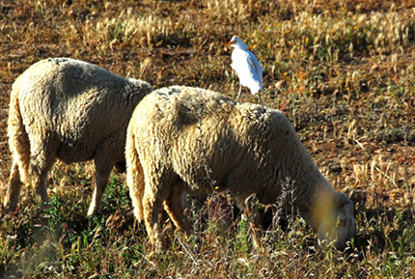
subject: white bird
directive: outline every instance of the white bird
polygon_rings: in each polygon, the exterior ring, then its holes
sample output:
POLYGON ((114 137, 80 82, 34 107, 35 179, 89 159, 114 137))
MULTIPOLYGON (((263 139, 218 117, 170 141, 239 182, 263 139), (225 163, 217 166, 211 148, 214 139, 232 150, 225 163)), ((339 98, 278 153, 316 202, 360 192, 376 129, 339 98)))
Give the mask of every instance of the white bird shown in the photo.
POLYGON ((247 46, 243 41, 243 40, 236 36, 233 36, 230 42, 225 45, 234 47, 231 58, 232 58, 232 62, 231 66, 235 71, 239 78, 240 82, 240 87, 239 92, 237 98, 238 99, 241 92, 241 86, 248 87, 253 95, 258 94, 262 106, 263 104, 260 95, 259 91, 263 91, 262 72, 264 69, 253 53, 247 50, 247 46))

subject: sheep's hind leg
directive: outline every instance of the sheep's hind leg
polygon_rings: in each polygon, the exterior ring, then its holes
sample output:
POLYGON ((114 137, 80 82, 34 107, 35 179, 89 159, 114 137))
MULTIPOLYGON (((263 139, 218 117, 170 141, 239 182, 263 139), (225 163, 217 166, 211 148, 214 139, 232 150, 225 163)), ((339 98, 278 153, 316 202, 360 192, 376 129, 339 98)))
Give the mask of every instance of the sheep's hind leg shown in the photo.
POLYGON ((41 198, 42 204, 49 204, 49 198, 47 192, 47 184, 46 186, 47 175, 49 171, 52 167, 55 161, 56 155, 55 149, 52 142, 55 142, 51 139, 49 140, 39 141, 39 143, 32 143, 31 150, 30 177, 31 175, 33 185, 37 193, 41 198))
POLYGON ((149 238, 155 252, 159 252, 164 250, 164 242, 161 237, 162 227, 159 216, 163 204, 170 195, 175 182, 178 178, 176 175, 170 172, 168 167, 161 169, 153 165, 148 165, 147 169, 144 163, 144 171, 146 179, 143 201, 144 220, 149 238))
MULTIPOLYGON (((19 195, 22 186, 21 175, 19 171, 19 167, 18 163, 14 160, 11 170, 9 181, 9 185, 7 193, 5 199, 4 203, 5 211, 8 213, 16 211, 19 197, 19 195)), ((26 172, 27 174, 27 169, 26 172)))
POLYGON ((156 190, 155 192, 151 191, 147 185, 146 184, 146 188, 143 199, 144 219, 148 236, 155 252, 159 252, 164 250, 164 242, 161 238, 161 225, 159 221, 159 214, 162 207, 163 202, 163 198, 160 191, 156 190))

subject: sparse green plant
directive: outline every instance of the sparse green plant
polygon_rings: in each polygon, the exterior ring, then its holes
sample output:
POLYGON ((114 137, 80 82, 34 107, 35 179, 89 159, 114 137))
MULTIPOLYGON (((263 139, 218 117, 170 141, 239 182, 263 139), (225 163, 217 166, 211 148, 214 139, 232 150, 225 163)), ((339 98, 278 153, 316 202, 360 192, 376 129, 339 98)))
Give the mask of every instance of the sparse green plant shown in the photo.
MULTIPOLYGON (((272 1, 266 0, 244 1, 229 0, 225 1, 86 1, 19 1, 3 0, 0 5, 0 107, 0 188, 7 188, 11 162, 7 144, 7 122, 9 94, 15 78, 32 64, 44 58, 64 56, 88 61, 120 75, 144 79, 155 86, 188 85, 219 91, 229 96, 236 96, 237 84, 230 67, 230 52, 224 45, 234 34, 243 38, 265 66, 263 102, 268 106, 282 109, 295 125, 297 132, 322 172, 334 186, 349 195, 354 202, 357 234, 345 251, 337 251, 325 246, 319 246, 313 233, 293 210, 287 211, 278 204, 272 207, 273 217, 270 226, 265 227, 261 251, 251 249, 246 221, 237 214, 227 230, 217 230, 209 223, 204 205, 193 206, 189 216, 194 224, 195 233, 189 237, 182 236, 166 223, 165 232, 169 247, 166 253, 152 257, 148 255, 150 248, 144 226, 134 221, 129 194, 122 174, 113 173, 104 196, 102 212, 88 221, 85 217, 92 192, 93 170, 91 162, 68 165, 56 163, 48 178, 51 202, 45 210, 38 210, 33 189, 25 187, 20 197, 20 206, 15 214, 6 215, 0 206, 0 278, 412 278, 415 274, 414 192, 415 188, 414 150, 415 140, 415 72, 414 68, 415 34, 414 4, 411 0, 359 1, 272 1)), ((240 101, 257 102, 251 94, 242 94, 240 101)), ((4 201, 5 191, 0 191, 0 201, 4 201)))

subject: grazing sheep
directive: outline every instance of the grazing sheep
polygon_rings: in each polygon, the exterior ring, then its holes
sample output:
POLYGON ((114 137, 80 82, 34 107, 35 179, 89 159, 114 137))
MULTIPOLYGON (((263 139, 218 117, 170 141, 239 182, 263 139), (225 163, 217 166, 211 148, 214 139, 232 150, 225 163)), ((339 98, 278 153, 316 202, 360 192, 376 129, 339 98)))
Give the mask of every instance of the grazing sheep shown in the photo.
MULTIPOLYGON (((320 239, 330 236, 337 240, 336 246, 342 249, 355 232, 353 216, 353 203, 343 194, 334 190, 332 186, 319 171, 302 144, 289 120, 279 111, 248 103, 238 103, 218 93, 196 88, 174 86, 160 89, 146 96, 135 109, 127 130, 126 152, 127 174, 127 182, 133 202, 135 215, 138 220, 144 220, 150 240, 156 250, 164 249, 160 235, 159 210, 163 204, 177 228, 187 233, 191 231, 191 224, 184 215, 180 203, 180 196, 183 191, 198 194, 228 189, 257 232, 259 224, 257 209, 249 202, 253 196, 263 204, 274 204, 282 194, 283 184, 288 179, 294 182, 293 197, 285 203, 294 205, 310 226, 317 231, 320 239)), ((254 244, 260 245, 254 233, 254 244)))
POLYGON ((147 83, 139 80, 122 78, 94 65, 85 62, 64 58, 54 58, 37 62, 18 77, 13 86, 10 98, 10 108, 8 126, 9 145, 13 159, 7 196, 4 202, 6 212, 15 211, 17 207, 19 193, 22 185, 33 185, 44 203, 49 201, 46 189, 47 174, 57 158, 67 163, 94 160, 96 171, 96 184, 88 215, 96 213, 99 207, 104 189, 114 164, 125 161, 124 155, 126 132, 127 125, 137 103, 154 88, 147 83))

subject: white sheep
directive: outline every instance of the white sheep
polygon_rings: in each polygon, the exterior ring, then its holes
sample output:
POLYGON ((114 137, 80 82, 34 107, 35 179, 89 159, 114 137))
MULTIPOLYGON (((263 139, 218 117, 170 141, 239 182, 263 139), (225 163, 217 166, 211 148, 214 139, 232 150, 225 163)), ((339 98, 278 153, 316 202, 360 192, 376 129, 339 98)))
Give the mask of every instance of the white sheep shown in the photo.
POLYGON ((335 238, 337 247, 342 249, 355 232, 355 226, 353 216, 353 203, 343 194, 334 190, 332 186, 319 171, 302 144, 289 120, 279 111, 248 103, 238 103, 229 98, 218 93, 196 88, 174 86, 157 90, 145 97, 137 106, 130 121, 127 131, 126 149, 127 181, 134 207, 134 214, 138 220, 144 220, 150 240, 156 251, 163 248, 163 242, 160 238, 159 210, 163 204, 177 228, 187 233, 191 232, 191 224, 184 215, 180 201, 181 192, 201 194, 228 189, 246 215, 250 215, 255 229, 259 227, 258 213, 253 211, 247 202, 254 193, 262 204, 274 204, 282 194, 282 184, 288 179, 294 181, 293 198, 287 204, 291 203, 297 208, 308 224, 318 232, 318 236, 321 240, 330 235, 335 238))
POLYGON ((33 185, 44 204, 49 201, 46 188, 47 174, 57 158, 67 163, 94 160, 96 172, 96 183, 88 215, 95 214, 99 207, 104 189, 113 166, 117 163, 125 161, 124 155, 126 132, 127 125, 136 105, 147 94, 153 90, 152 86, 145 82, 139 80, 123 78, 94 65, 81 61, 65 58, 51 58, 35 63, 19 76, 13 85, 10 97, 10 106, 8 126, 9 145, 13 161, 11 170, 8 190, 4 203, 6 212, 16 211, 20 191, 22 184, 33 185))

